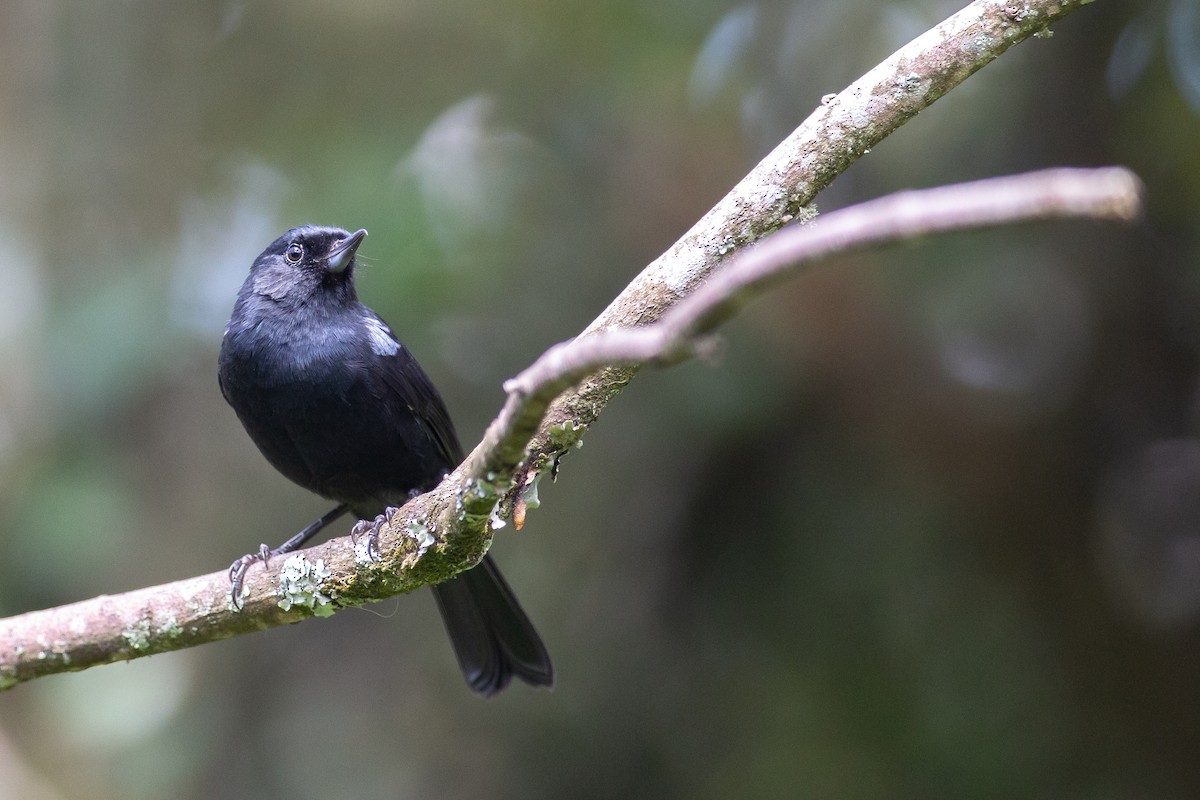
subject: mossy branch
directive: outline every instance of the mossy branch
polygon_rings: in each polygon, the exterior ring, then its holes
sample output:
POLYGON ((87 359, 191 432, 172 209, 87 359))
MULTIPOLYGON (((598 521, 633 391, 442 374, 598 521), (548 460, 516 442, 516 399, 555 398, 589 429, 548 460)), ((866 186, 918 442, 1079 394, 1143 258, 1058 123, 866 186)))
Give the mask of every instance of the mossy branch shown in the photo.
POLYGON ((1003 52, 1091 0, 1027 0, 1019 3, 978 0, 904 47, 839 94, 825 99, 816 111, 671 248, 647 267, 574 342, 554 347, 507 386, 509 399, 475 451, 434 490, 394 513, 381 533, 382 560, 373 562, 344 536, 249 571, 243 610, 232 609, 226 571, 0 620, 0 690, 37 677, 181 648, 331 613, 339 608, 371 602, 447 578, 473 565, 486 552, 497 517, 512 509, 518 489, 578 443, 587 428, 644 363, 668 363, 693 354, 715 326, 797 267, 847 250, 934 232, 1061 216, 1129 217, 1137 207, 1137 182, 1126 170, 1060 171, 898 195, 826 216, 819 225, 797 227, 746 248, 789 222, 811 216, 805 208, 822 188, 899 126, 1003 52))

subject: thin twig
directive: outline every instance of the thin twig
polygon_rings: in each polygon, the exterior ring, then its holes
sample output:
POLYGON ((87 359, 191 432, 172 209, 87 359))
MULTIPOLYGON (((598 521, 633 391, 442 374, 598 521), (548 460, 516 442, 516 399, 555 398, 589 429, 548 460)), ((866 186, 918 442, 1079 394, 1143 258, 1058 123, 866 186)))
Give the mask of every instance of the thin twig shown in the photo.
POLYGON ((557 394, 602 366, 671 363, 694 355, 703 338, 756 297, 805 266, 837 254, 926 235, 1060 217, 1085 217, 1129 220, 1139 211, 1140 180, 1124 167, 1088 169, 1056 169, 895 194, 824 215, 811 224, 785 229, 730 257, 707 283, 669 309, 656 324, 635 328, 611 328, 553 346, 532 365, 505 384, 512 407, 505 410, 512 419, 543 414, 544 408, 525 409, 524 403, 547 405, 545 397, 557 394))

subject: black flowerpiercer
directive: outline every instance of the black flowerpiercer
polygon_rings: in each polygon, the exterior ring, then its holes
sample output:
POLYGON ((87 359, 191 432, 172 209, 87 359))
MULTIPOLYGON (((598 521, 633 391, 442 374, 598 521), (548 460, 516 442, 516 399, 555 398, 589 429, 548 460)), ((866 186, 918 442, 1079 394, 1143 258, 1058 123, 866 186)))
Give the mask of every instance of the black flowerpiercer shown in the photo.
MULTIPOLYGON (((305 225, 285 233, 259 255, 239 293, 221 345, 218 376, 223 394, 266 459, 291 481, 340 505, 279 548, 235 561, 231 571, 236 585, 252 561, 294 549, 346 510, 367 521, 434 485, 461 460, 462 451, 444 403, 422 368, 385 322, 357 299, 354 283, 355 255, 367 232, 305 225)), ((478 566, 432 588, 466 680, 474 691, 487 697, 503 689, 514 675, 532 686, 553 686, 555 672, 543 643, 489 555, 478 566)))

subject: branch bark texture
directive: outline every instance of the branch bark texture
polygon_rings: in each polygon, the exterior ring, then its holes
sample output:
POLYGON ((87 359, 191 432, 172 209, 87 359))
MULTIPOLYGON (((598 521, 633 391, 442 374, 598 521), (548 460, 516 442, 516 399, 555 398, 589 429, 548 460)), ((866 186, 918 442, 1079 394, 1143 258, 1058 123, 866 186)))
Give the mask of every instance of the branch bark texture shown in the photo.
POLYGON ((0 620, 0 689, 43 675, 168 651, 333 612, 337 608, 371 602, 447 578, 475 564, 486 550, 493 530, 525 482, 579 442, 587 427, 644 363, 666 363, 693 354, 704 334, 797 267, 832 254, 924 233, 1058 216, 1130 217, 1137 205, 1137 180, 1124 170, 1072 171, 897 195, 826 216, 819 225, 795 228, 742 252, 745 247, 793 220, 809 217, 804 207, 845 168, 915 114, 1016 43, 1040 31, 1091 0, 1031 0, 1019 3, 978 0, 909 44, 821 106, 671 248, 636 277, 575 342, 555 347, 509 384, 506 406, 467 460, 434 490, 391 514, 381 537, 382 560, 375 562, 343 536, 248 573, 243 611, 232 610, 226 571, 0 620))

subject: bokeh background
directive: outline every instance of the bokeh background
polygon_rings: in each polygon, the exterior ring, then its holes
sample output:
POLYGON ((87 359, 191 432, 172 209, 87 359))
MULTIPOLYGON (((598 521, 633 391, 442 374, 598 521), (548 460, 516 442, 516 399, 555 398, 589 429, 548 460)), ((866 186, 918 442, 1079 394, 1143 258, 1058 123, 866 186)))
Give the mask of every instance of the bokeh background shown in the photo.
MULTIPOLYGON (((1060 223, 927 241, 826 265, 785 287, 728 326, 724 360, 640 375, 594 428, 521 533, 502 530, 493 549, 554 653, 561 677, 552 694, 519 686, 485 703, 463 685, 427 592, 322 620, 147 660, 37 681, 0 696, 0 796, 35 800, 288 797, 1194 798, 1200 795, 1200 230, 1200 2, 1103 0, 1010 52, 886 140, 817 200, 827 210, 896 190, 1058 165, 1128 164, 1146 180, 1148 215, 1136 226, 1060 223)), ((285 482, 258 455, 216 389, 215 356, 234 294, 254 256, 283 229, 309 222, 368 228, 359 292, 399 330, 441 387, 466 443, 473 443, 502 401, 500 385, 551 343, 573 335, 819 102, 962 4, 937 0, 369 2, 11 2, 0 10, 0 607, 5 615, 218 570, 262 541, 279 542, 328 506, 285 482)))

